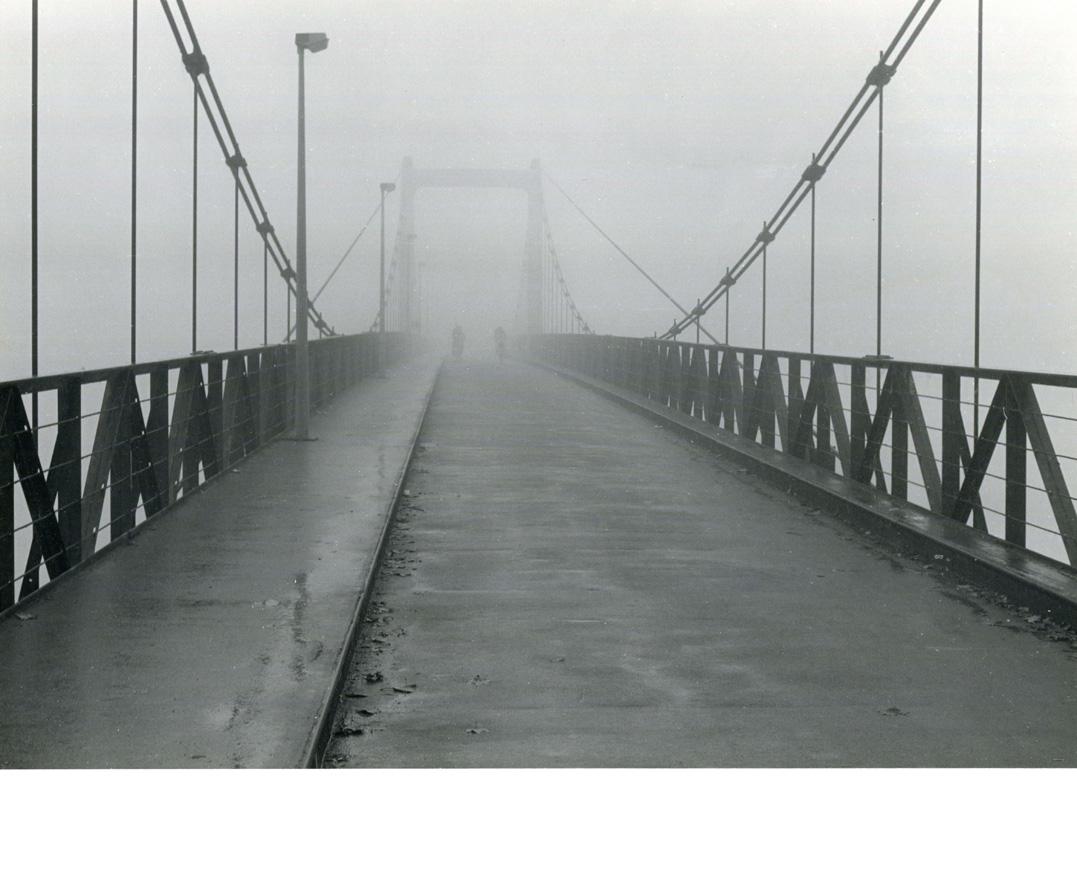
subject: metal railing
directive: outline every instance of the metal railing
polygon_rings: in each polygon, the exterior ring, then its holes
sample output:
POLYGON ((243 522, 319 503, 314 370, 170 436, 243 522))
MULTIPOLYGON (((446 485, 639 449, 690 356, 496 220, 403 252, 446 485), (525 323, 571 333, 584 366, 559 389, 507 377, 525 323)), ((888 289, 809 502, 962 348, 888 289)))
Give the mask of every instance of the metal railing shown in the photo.
MULTIPOLYGON (((291 428, 294 414, 294 344, 281 344, 221 353, 208 352, 173 359, 0 383, 0 612, 39 589, 44 574, 50 581, 92 555, 291 428), (25 403, 37 399, 40 423, 32 428, 25 403)), ((365 333, 311 341, 311 405, 320 408, 344 389, 403 356, 408 337, 401 333, 365 333)))
POLYGON ((609 336, 581 335, 532 336, 531 349, 534 358, 624 388, 762 446, 773 448, 1048 557, 1077 567, 1077 514, 1068 481, 1077 473, 1077 376, 897 361, 879 357, 861 358, 609 336), (994 395, 978 407, 972 394, 994 395))

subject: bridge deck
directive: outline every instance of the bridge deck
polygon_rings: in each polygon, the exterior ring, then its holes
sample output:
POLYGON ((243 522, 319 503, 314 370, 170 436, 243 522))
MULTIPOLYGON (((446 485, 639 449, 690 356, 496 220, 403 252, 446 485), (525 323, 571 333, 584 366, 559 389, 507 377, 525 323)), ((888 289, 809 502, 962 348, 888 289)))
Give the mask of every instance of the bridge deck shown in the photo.
POLYGON ((342 395, 312 420, 313 442, 278 441, 145 528, 139 535, 25 606, 26 621, 10 615, 0 626, 0 767, 225 766, 294 766, 300 762, 327 692, 366 573, 369 568, 434 375, 435 365, 426 359, 390 371, 388 379, 366 381, 342 395))
POLYGON ((1077 664, 1072 646, 946 573, 899 555, 651 422, 552 374, 516 365, 447 364, 430 411, 388 560, 351 670, 328 763, 353 766, 926 765, 1071 765, 1077 762, 1077 664))

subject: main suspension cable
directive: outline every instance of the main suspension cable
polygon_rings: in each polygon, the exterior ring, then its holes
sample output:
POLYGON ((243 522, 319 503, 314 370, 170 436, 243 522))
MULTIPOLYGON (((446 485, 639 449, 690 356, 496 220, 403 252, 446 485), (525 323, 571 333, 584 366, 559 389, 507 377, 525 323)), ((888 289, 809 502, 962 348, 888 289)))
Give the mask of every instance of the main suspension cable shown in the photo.
POLYGON ((889 82, 941 2, 933 0, 924 12, 928 0, 917 0, 887 48, 881 53, 879 62, 870 71, 851 102, 791 191, 765 225, 763 230, 718 283, 697 305, 692 312, 684 311, 685 316, 659 337, 671 338, 681 333, 712 308, 764 253, 766 246, 782 229, 804 200, 814 194, 814 186, 823 176, 864 116, 880 95, 883 87, 889 82))
MULTIPOLYGON (((210 72, 210 66, 202 50, 184 0, 175 0, 185 27, 190 45, 188 50, 168 0, 159 0, 181 56, 181 60, 194 86, 196 106, 201 105, 236 184, 241 198, 265 245, 267 252, 287 285, 289 298, 295 293, 295 274, 287 254, 270 221, 268 213, 257 189, 247 163, 240 151, 238 141, 210 72), (207 89, 203 89, 203 80, 207 89)), ((309 319, 323 335, 336 334, 334 330, 308 302, 309 319)))

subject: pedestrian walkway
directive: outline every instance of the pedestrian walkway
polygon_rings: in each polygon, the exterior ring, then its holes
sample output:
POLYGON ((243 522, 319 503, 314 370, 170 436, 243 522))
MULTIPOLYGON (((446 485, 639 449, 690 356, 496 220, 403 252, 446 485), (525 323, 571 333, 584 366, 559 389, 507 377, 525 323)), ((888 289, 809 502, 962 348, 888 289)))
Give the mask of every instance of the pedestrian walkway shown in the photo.
POLYGON ((392 367, 386 379, 368 379, 342 394, 312 419, 312 442, 278 440, 141 530, 137 536, 55 587, 0 624, 0 767, 287 767, 302 764, 334 676, 360 592, 374 557, 438 364, 425 357, 392 367))
POLYGON ((326 765, 357 767, 1075 765, 1077 755, 1077 652, 1062 634, 980 592, 953 574, 909 557, 764 483, 730 462, 587 390, 546 371, 520 365, 446 363, 423 432, 401 513, 344 693, 326 765))

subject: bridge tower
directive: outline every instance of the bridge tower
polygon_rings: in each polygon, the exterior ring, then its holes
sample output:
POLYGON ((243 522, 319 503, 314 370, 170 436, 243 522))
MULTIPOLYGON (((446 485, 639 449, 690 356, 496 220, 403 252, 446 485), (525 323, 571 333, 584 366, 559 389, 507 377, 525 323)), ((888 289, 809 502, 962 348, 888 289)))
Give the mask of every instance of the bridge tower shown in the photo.
POLYGON ((522 302, 524 306, 519 318, 524 319, 527 333, 540 333, 542 329, 543 228, 544 212, 541 165, 538 159, 533 160, 528 168, 523 170, 483 169, 418 169, 410 157, 403 159, 399 181, 400 197, 399 241, 400 293, 399 311, 402 328, 409 332, 413 327, 413 314, 417 303, 418 277, 416 250, 416 194, 423 188, 479 188, 522 189, 528 194, 522 302))

